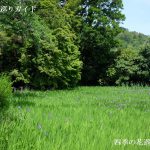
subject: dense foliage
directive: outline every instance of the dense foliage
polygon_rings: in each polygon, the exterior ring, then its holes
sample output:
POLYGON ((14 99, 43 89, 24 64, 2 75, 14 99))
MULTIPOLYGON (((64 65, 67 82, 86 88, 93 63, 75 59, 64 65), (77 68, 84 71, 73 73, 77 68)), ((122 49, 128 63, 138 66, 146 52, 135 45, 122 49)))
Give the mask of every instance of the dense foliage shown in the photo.
POLYGON ((122 32, 119 34, 118 35, 116 38, 118 39, 122 48, 126 48, 131 47, 137 50, 140 50, 140 46, 141 47, 146 44, 150 37, 145 35, 141 33, 135 32, 137 31, 131 32, 127 29, 123 28, 123 32, 122 32))
POLYGON ((123 6, 121 0, 113 1, 107 1, 91 0, 87 1, 84 1, 84 7, 81 9, 80 14, 83 18, 83 22, 81 27, 80 28, 79 35, 81 38, 80 49, 83 63, 82 78, 81 82, 84 84, 89 85, 97 85, 99 80, 105 80, 106 72, 106 71, 108 67, 112 62, 114 58, 114 54, 110 51, 111 49, 112 48, 117 46, 117 42, 115 38, 116 35, 121 32, 121 28, 119 27, 120 21, 121 23, 124 19, 124 15, 121 14, 121 10, 123 6))
POLYGON ((116 58, 114 63, 109 67, 107 72, 108 82, 112 84, 130 84, 128 85, 135 84, 149 85, 150 83, 150 44, 148 41, 145 45, 138 50, 133 48, 134 47, 130 47, 123 49, 123 48, 117 51, 118 54, 116 58))
MULTIPOLYGON (((126 83, 141 83, 148 84, 149 82, 150 67, 149 62, 149 50, 148 37, 135 32, 130 32, 121 28, 120 24, 125 18, 121 11, 123 7, 122 0, 117 0, 113 1, 109 0, 77 0, 71 1, 49 0, 32 1, 23 1, 21 6, 28 6, 27 12, 20 11, 18 12, 0 12, 0 72, 8 74, 11 78, 15 87, 26 86, 37 89, 59 89, 72 87, 76 86, 79 82, 84 85, 110 85, 126 83), (36 9, 33 14, 30 9, 32 5, 36 5, 36 9)), ((7 0, 5 1, 1 1, 1 5, 6 5, 13 6, 18 5, 18 0, 7 0)))
MULTIPOLYGON (((25 15, 21 13, 18 14, 10 15, 11 14, 3 15, 3 19, 1 25, 1 34, 2 38, 1 47, 1 72, 5 72, 9 74, 13 81, 14 86, 18 87, 19 86, 23 86, 27 85, 34 88, 40 89, 55 88, 59 88, 72 87, 76 85, 80 79, 81 62, 79 58, 80 53, 74 41, 76 38, 76 36, 67 26, 63 28, 59 27, 55 29, 51 29, 46 22, 40 15, 34 14, 29 14, 25 15), (5 23, 5 17, 9 18, 9 22, 5 23)), ((53 7, 57 7, 56 3, 53 7)), ((56 22, 53 19, 52 22, 56 22)))

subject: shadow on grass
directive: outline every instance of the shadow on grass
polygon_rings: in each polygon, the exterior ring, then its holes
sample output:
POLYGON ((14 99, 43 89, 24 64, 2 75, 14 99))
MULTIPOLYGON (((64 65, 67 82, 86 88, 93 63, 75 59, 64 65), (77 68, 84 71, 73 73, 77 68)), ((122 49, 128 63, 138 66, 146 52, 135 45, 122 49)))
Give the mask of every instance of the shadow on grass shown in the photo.
POLYGON ((14 101, 13 105, 16 106, 35 106, 35 103, 31 101, 27 100, 16 100, 18 101, 14 101))
POLYGON ((15 106, 34 106, 35 104, 35 102, 33 102, 33 99, 39 98, 40 96, 41 95, 37 95, 36 92, 24 91, 22 92, 18 91, 14 93, 14 97, 13 104, 15 106))
POLYGON ((21 98, 26 98, 29 97, 27 98, 32 97, 37 97, 37 94, 34 92, 27 91, 23 92, 18 91, 14 93, 14 97, 21 98))

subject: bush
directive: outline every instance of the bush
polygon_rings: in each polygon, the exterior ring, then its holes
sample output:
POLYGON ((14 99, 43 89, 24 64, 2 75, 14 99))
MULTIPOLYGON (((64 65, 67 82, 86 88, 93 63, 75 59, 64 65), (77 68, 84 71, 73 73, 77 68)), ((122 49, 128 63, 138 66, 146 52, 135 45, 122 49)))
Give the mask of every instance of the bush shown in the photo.
POLYGON ((10 79, 6 76, 2 75, 1 77, 0 75, 0 109, 1 111, 4 110, 9 107, 9 99, 12 95, 12 90, 11 83, 10 79))
MULTIPOLYGON (((13 82, 13 86, 15 87, 24 86, 22 87, 28 86, 35 89, 43 89, 41 90, 50 89, 56 89, 68 88, 76 86, 80 79, 81 69, 80 53, 75 41, 76 41, 76 35, 66 27, 63 28, 65 29, 59 28, 52 31, 45 23, 45 22, 35 15, 32 19, 30 30, 27 34, 22 40, 20 38, 22 34, 20 35, 13 30, 10 37, 11 41, 8 47, 3 47, 1 56, 2 60, 3 68, 0 67, 0 72, 9 72, 10 77, 13 82)), ((6 46, 9 44, 2 44, 6 46)))
POLYGON ((135 83, 138 81, 137 78, 137 72, 141 71, 140 70, 139 63, 141 61, 141 57, 138 51, 132 48, 126 48, 128 49, 123 49, 118 52, 118 54, 119 54, 115 60, 115 64, 108 68, 107 72, 107 76, 118 85, 126 84, 135 83))

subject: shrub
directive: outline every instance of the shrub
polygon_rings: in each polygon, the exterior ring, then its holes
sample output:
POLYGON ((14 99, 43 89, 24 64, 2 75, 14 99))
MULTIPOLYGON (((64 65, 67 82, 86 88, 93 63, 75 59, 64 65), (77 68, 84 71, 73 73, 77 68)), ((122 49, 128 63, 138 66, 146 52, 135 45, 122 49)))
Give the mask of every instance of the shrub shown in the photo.
MULTIPOLYGON (((14 87, 24 86, 28 86, 35 89, 56 89, 68 88, 76 86, 76 85, 80 79, 81 69, 81 62, 79 58, 80 56, 79 50, 76 44, 76 35, 66 27, 56 29, 52 31, 45 23, 45 22, 35 15, 32 19, 30 30, 24 38, 20 43, 20 35, 13 30, 11 34, 10 46, 2 48, 2 53, 0 57, 2 58, 2 67, 0 67, 0 72, 9 72, 14 87)), ((2 44, 6 46, 9 44, 2 44)))
POLYGON ((139 67, 139 63, 141 60, 141 56, 140 56, 138 51, 132 48, 126 48, 128 49, 123 49, 119 51, 118 50, 118 55, 119 54, 115 60, 115 64, 108 68, 107 72, 107 76, 118 85, 126 84, 135 83, 138 81, 137 78, 137 73, 140 69, 139 67))
POLYGON ((9 99, 11 95, 12 97, 12 91, 11 82, 9 78, 9 77, 2 75, 0 77, 0 111, 5 110, 7 107, 8 109, 9 103, 9 99))

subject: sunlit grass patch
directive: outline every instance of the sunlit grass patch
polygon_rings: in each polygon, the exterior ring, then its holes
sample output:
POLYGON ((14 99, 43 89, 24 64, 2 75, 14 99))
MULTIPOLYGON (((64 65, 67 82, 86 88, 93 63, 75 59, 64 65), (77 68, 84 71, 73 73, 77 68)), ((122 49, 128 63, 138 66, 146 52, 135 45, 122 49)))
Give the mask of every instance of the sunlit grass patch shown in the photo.
POLYGON ((150 139, 150 93, 148 87, 80 87, 74 90, 50 91, 43 92, 33 91, 26 91, 22 93, 14 95, 12 102, 12 106, 10 110, 17 119, 13 119, 9 122, 3 123, 0 132, 3 137, 7 137, 7 140, 3 140, 3 144, 1 141, 1 147, 7 145, 7 149, 11 150, 30 149, 40 150, 59 149, 72 150, 81 149, 90 150, 109 149, 120 150, 125 149, 130 150, 137 149, 149 149, 150 144, 144 145, 144 139, 150 139), (136 144, 130 143, 125 143, 125 139, 129 141, 131 140, 135 140, 136 144), (117 139, 122 139, 121 144, 113 142, 117 139), (142 139, 143 145, 139 145, 138 139, 142 139), (7 132, 6 127, 9 131, 7 132), (6 134, 2 134, 6 132, 6 134))

